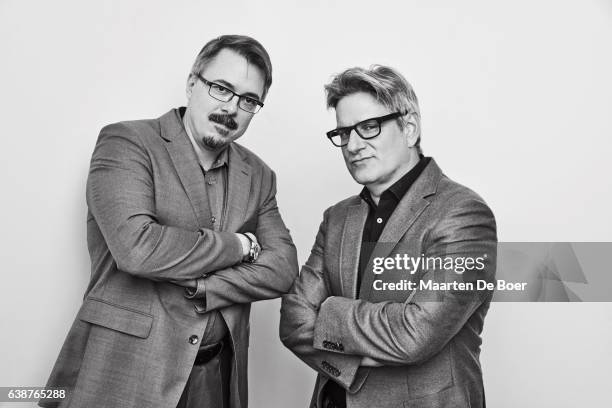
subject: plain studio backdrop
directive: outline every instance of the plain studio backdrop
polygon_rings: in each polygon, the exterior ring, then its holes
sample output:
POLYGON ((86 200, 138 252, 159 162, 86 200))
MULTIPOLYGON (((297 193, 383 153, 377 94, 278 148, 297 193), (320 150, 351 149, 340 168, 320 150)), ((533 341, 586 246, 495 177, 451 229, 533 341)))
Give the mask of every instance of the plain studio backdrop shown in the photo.
MULTIPOLYGON (((333 114, 325 109, 323 87, 332 75, 348 67, 382 63, 399 69, 413 85, 420 100, 423 125, 422 145, 426 155, 432 155, 449 177, 478 191, 495 211, 501 241, 612 241, 612 114, 612 3, 608 0, 558 1, 312 1, 154 2, 0 1, 0 111, 2 115, 2 157, 0 172, 2 191, 0 386, 43 386, 81 302, 90 272, 85 233, 85 184, 89 161, 100 127, 111 122, 156 117, 185 102, 185 82, 193 60, 204 43, 221 33, 251 34, 269 50, 274 68, 274 81, 265 105, 240 141, 257 153, 277 172, 279 207, 297 245, 301 264, 307 258, 325 208, 361 190, 346 171, 340 152, 323 135, 336 125, 333 114)), ((481 358, 488 404, 492 407, 612 407, 609 388, 612 359, 612 304, 606 303, 493 304, 486 320, 481 358)), ((253 307, 249 373, 251 407, 306 407, 316 375, 281 345, 278 339, 279 300, 256 303, 253 307)))

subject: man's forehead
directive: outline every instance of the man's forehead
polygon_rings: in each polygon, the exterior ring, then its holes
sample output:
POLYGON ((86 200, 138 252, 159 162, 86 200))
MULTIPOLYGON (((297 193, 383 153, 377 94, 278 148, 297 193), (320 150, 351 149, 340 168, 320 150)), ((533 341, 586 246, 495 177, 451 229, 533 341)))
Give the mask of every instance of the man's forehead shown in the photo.
POLYGON ((229 49, 223 49, 205 65, 202 74, 207 80, 228 85, 235 91, 239 93, 253 93, 259 96, 263 95, 263 90, 265 81, 263 73, 258 67, 251 63, 243 56, 229 49))
POLYGON ((339 100, 336 106, 336 119, 338 126, 350 126, 367 119, 384 115, 389 113, 389 109, 377 100, 375 96, 365 92, 357 92, 343 97, 339 100))

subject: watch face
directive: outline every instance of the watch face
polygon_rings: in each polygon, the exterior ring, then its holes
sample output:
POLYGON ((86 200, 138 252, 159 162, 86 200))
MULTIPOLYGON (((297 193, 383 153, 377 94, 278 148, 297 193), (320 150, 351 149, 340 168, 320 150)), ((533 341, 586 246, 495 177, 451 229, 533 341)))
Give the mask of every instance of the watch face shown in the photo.
POLYGON ((261 248, 260 247, 258 243, 252 242, 252 243, 249 256, 249 261, 252 263, 256 261, 260 253, 261 248))

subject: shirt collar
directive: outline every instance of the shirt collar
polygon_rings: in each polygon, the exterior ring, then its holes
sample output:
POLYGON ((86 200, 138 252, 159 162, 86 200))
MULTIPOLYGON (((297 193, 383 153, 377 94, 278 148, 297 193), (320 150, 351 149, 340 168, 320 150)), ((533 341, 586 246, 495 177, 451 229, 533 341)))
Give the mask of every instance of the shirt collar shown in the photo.
MULTIPOLYGON (((381 198, 391 198, 398 202, 400 201, 412 185, 417 179, 427 165, 431 161, 431 157, 425 157, 421 154, 419 162, 396 182, 381 194, 381 198)), ((365 185, 360 194, 360 197, 373 208, 376 208, 376 205, 372 199, 369 191, 365 185)))
MULTIPOLYGON (((226 147, 219 153, 209 170, 212 170, 216 168, 221 167, 228 164, 228 148, 226 147)), ((203 156, 202 149, 190 133, 186 131, 190 141, 195 151, 199 164, 204 169, 202 157, 203 156)), ((186 108, 182 107, 178 110, 181 117, 181 123, 184 116, 186 108)))

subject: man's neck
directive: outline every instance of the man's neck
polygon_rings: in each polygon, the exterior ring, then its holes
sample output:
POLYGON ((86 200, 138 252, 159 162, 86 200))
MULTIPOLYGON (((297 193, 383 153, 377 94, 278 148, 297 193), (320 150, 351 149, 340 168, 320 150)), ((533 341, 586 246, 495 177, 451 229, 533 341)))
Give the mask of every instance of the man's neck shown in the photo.
POLYGON ((213 164, 220 155, 224 148, 215 151, 203 148, 190 136, 190 139, 197 155, 200 163, 204 170, 207 171, 211 168, 213 164))
POLYGON ((369 192, 373 202, 378 205, 381 195, 389 188, 398 181, 418 164, 420 160, 420 156, 417 154, 412 155, 406 166, 401 166, 393 175, 389 180, 384 183, 378 184, 372 184, 366 186, 369 192))
POLYGON ((214 150, 207 149, 202 147, 194 138, 190 129, 187 125, 184 117, 183 119, 183 124, 186 132, 191 142, 200 163, 204 170, 206 171, 210 169, 217 158, 225 147, 220 149, 214 150))

